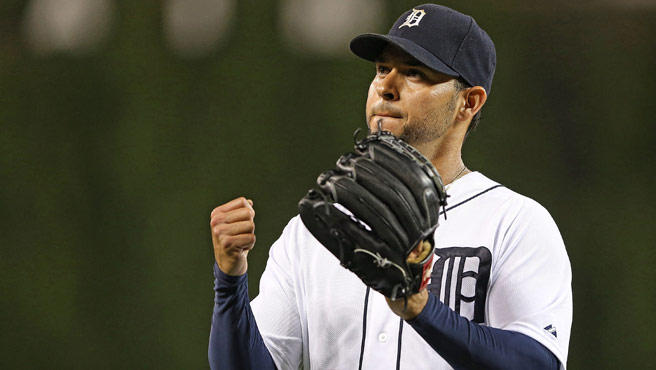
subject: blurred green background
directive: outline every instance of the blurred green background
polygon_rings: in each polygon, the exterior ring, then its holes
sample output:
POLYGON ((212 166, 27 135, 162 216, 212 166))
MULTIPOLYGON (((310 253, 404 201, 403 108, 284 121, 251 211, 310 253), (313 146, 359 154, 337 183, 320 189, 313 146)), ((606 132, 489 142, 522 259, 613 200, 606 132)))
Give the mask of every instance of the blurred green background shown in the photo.
MULTIPOLYGON (((339 155, 351 149, 353 129, 364 126, 364 104, 373 66, 350 55, 343 39, 321 47, 315 32, 324 20, 355 23, 354 29, 339 27, 349 38, 362 31, 385 32, 398 15, 419 2, 382 0, 318 1, 314 0, 92 1, 94 7, 104 6, 111 18, 89 18, 88 27, 106 35, 76 48, 74 38, 94 33, 68 30, 57 42, 55 30, 79 18, 56 17, 50 24, 42 20, 82 2, 66 0, 44 13, 44 1, 1 1, 0 8, 0 369, 205 369, 213 295, 209 213, 215 206, 242 194, 255 200, 258 243, 250 256, 250 295, 255 296, 269 247, 296 211, 296 204, 322 170, 332 166, 339 155), (221 24, 220 35, 197 47, 187 47, 199 14, 225 15, 222 20, 204 19, 205 25, 221 24), (217 13, 193 11, 176 22, 176 10, 212 3, 230 5, 217 13), (312 18, 304 3, 333 7, 312 18)), ((559 1, 443 1, 443 4, 474 16, 496 43, 498 58, 496 78, 478 130, 465 144, 464 155, 468 166, 538 201, 551 212, 565 239, 573 269, 574 319, 568 369, 645 369, 656 345, 652 314, 656 305, 654 160, 655 144, 653 89, 656 84, 656 4, 653 0, 559 1)), ((321 29, 318 39, 341 35, 321 29)))

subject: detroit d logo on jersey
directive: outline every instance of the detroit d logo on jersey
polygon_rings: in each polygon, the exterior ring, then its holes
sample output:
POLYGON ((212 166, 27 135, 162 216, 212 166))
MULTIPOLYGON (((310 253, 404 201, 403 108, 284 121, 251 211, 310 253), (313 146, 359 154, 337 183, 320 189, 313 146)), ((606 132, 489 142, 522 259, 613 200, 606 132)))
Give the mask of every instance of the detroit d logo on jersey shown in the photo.
POLYGON ((435 249, 435 253, 438 258, 434 265, 428 290, 435 295, 443 302, 462 316, 478 323, 483 323, 485 319, 485 306, 492 259, 489 249, 482 247, 475 248, 457 247, 435 249))
POLYGON ((413 10, 411 14, 407 17, 404 23, 399 26, 399 29, 405 26, 410 27, 418 26, 421 20, 426 14, 425 10, 419 9, 414 9, 413 7, 413 10))

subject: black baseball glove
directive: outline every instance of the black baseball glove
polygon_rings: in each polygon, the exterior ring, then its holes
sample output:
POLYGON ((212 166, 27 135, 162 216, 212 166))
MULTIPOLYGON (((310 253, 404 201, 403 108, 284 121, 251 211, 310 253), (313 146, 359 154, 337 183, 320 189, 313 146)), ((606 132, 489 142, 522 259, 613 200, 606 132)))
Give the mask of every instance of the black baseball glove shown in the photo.
POLYGON ((371 134, 364 139, 355 143, 355 151, 341 156, 337 162, 337 168, 323 173, 317 179, 318 188, 310 190, 299 202, 299 210, 302 221, 312 234, 332 253, 340 260, 341 265, 352 271, 367 285, 392 299, 405 298, 422 290, 428 282, 434 247, 433 234, 438 225, 439 208, 446 206, 446 195, 440 176, 429 160, 411 146, 387 132, 379 130, 377 134, 371 134))

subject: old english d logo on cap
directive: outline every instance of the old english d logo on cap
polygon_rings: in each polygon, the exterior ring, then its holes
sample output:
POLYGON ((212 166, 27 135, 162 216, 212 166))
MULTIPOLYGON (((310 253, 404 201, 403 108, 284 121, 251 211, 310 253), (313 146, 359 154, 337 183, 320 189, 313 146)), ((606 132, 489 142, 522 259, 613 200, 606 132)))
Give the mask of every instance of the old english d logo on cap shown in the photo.
POLYGON ((410 27, 417 26, 420 24, 419 23, 426 13, 424 10, 420 9, 414 9, 413 7, 413 12, 408 15, 404 23, 399 26, 399 29, 405 26, 410 27))

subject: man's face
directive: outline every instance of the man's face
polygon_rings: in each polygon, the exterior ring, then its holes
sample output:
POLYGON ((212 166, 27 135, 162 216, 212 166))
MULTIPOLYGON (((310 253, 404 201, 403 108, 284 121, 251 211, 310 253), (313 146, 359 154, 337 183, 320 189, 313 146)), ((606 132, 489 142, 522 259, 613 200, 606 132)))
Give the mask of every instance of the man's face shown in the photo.
POLYGON ((398 48, 388 46, 383 50, 376 65, 376 74, 369 88, 366 110, 366 119, 370 132, 378 131, 379 121, 383 130, 389 131, 412 145, 422 144, 440 138, 453 123, 457 114, 457 97, 454 78, 431 70, 398 48))

